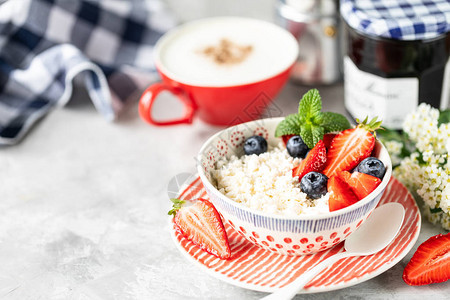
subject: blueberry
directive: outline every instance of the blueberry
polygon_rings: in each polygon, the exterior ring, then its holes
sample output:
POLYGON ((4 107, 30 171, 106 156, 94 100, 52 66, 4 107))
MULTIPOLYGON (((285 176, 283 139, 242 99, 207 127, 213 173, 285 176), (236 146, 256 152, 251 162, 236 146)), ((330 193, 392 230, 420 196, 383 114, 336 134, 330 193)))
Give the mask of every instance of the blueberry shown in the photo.
POLYGON ((327 184, 328 178, 326 175, 316 172, 309 172, 301 178, 300 186, 301 190, 308 195, 308 197, 313 199, 317 199, 323 196, 327 193, 327 184))
POLYGON ((249 137, 245 142, 244 145, 244 151, 246 155, 256 154, 257 155, 266 152, 268 147, 267 142, 263 137, 257 135, 249 137))
POLYGON ((295 158, 305 158, 307 153, 309 149, 300 136, 297 135, 290 138, 287 143, 286 147, 289 154, 291 156, 295 158))
POLYGON ((383 163, 378 159, 374 157, 367 157, 367 158, 360 162, 358 165, 355 169, 355 171, 362 173, 363 173, 382 179, 386 171, 386 169, 383 163))

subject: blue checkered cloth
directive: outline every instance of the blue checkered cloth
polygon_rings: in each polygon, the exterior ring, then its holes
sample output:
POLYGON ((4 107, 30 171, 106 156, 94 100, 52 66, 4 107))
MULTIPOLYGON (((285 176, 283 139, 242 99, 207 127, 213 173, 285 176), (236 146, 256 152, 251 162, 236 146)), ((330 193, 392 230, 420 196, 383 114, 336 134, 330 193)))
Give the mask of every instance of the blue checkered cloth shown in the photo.
POLYGON ((10 145, 18 143, 34 124, 54 108, 65 104, 71 98, 73 77, 84 84, 97 110, 108 120, 114 120, 131 99, 136 99, 141 89, 157 78, 152 57, 153 46, 163 32, 175 25, 173 17, 158 0, 136 1, 39 0, 9 0, 0 5, 0 145, 10 145))
POLYGON ((343 17, 350 27, 368 35, 400 40, 421 40, 433 38, 450 31, 450 0, 341 0, 340 10, 343 17))

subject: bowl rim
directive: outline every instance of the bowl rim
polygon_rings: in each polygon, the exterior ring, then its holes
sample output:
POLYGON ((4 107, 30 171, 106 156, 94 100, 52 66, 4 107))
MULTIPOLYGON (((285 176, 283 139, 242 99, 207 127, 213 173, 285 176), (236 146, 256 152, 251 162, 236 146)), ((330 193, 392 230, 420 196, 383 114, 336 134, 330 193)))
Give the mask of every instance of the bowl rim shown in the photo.
POLYGON ((227 197, 227 196, 221 193, 207 178, 201 164, 203 154, 208 147, 216 137, 220 136, 224 132, 236 127, 258 122, 279 122, 285 118, 283 117, 277 117, 273 118, 268 118, 251 121, 228 127, 216 133, 206 140, 206 141, 202 146, 197 156, 197 170, 203 185, 206 185, 209 190, 216 194, 227 203, 232 205, 249 213, 257 215, 262 217, 269 218, 287 220, 295 220, 299 221, 306 220, 314 220, 330 218, 338 216, 354 210, 365 205, 379 195, 387 187, 392 175, 392 163, 389 155, 383 143, 376 138, 376 142, 381 146, 381 152, 385 152, 388 160, 388 163, 386 167, 386 172, 380 185, 367 196, 356 203, 336 211, 318 214, 308 214, 293 216, 280 215, 267 213, 259 210, 252 209, 227 197))

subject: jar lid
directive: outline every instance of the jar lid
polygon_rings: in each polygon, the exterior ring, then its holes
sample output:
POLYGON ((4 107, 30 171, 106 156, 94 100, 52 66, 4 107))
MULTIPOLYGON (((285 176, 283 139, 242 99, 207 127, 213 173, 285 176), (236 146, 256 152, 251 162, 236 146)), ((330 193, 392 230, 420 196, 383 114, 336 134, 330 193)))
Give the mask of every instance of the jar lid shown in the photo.
POLYGON ((340 9, 341 14, 349 26, 365 34, 373 36, 382 37, 400 40, 420 40, 433 38, 450 31, 450 0, 398 0, 394 1, 390 0, 341 0, 340 9))

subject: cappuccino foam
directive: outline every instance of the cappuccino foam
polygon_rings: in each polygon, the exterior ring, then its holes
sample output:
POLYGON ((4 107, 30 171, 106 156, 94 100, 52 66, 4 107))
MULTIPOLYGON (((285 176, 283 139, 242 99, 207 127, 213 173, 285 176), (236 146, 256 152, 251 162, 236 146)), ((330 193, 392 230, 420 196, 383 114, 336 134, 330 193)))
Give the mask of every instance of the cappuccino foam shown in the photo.
POLYGON ((194 22, 183 26, 165 38, 159 45, 160 65, 165 72, 174 79, 184 83, 203 86, 224 86, 244 84, 259 81, 277 75, 293 64, 297 56, 297 43, 290 33, 273 24, 257 20, 232 17, 224 17, 194 22), (248 49, 242 59, 234 59, 232 63, 220 63, 209 55, 205 55, 204 49, 213 49, 227 40, 236 49, 248 49))

